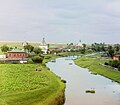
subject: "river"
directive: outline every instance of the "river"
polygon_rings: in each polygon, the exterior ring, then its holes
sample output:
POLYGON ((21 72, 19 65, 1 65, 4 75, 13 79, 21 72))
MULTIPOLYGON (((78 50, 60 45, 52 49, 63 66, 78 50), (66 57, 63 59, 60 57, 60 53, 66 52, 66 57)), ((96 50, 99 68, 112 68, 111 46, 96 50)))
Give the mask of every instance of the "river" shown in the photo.
POLYGON ((57 57, 56 62, 49 62, 47 63, 47 67, 49 67, 51 71, 58 75, 59 76, 67 81, 66 86, 65 94, 66 100, 64 105, 120 105, 120 84, 116 83, 109 79, 99 75, 94 75, 89 72, 88 69, 84 68, 82 68, 74 64, 73 60, 66 58, 68 57, 64 57, 62 58, 58 58, 57 57), (85 91, 90 89, 95 90, 95 94, 87 93, 85 91))

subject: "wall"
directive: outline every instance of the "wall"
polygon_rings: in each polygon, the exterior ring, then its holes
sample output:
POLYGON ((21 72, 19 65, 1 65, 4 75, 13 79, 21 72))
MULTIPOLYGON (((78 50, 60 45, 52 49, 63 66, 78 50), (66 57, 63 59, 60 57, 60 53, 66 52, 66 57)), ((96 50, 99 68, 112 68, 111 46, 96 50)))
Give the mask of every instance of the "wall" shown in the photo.
POLYGON ((27 54, 23 52, 10 52, 6 54, 6 58, 26 58, 27 56, 27 54))

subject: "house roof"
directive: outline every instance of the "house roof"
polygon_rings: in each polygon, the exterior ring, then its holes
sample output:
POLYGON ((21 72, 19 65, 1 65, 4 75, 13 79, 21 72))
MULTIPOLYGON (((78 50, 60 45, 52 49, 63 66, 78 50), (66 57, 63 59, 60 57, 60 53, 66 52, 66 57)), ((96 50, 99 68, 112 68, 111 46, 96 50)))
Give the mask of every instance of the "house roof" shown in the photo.
POLYGON ((17 53, 22 52, 26 52, 24 50, 14 49, 10 51, 7 52, 19 52, 17 53))
POLYGON ((120 54, 115 54, 114 57, 120 57, 120 54))
POLYGON ((52 44, 48 46, 50 47, 49 48, 53 49, 54 48, 63 48, 67 46, 64 44, 52 44))

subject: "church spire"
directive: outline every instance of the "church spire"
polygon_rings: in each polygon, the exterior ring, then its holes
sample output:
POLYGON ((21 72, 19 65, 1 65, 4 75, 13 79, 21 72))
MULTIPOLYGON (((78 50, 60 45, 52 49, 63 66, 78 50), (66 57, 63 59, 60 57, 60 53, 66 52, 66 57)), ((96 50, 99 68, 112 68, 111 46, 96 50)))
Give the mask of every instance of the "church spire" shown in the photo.
POLYGON ((46 45, 45 38, 43 38, 42 43, 44 45, 46 45))

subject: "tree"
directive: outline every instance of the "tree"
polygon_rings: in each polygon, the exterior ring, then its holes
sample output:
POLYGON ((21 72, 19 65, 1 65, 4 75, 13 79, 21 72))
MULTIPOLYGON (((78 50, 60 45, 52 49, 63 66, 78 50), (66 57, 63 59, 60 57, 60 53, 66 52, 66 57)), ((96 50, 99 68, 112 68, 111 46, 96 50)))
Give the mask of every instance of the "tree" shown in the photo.
POLYGON ((114 53, 114 50, 112 46, 108 46, 108 50, 107 48, 108 52, 108 54, 112 57, 114 53))
POLYGON ((106 51, 106 47, 105 49, 106 44, 104 43, 95 43, 91 45, 92 50, 95 51, 99 51, 97 52, 102 51, 106 51))
POLYGON ((33 62, 36 63, 42 63, 43 59, 43 57, 38 55, 36 57, 35 55, 32 59, 33 62))
POLYGON ((3 52, 7 52, 9 49, 10 48, 6 45, 2 45, 4 46, 1 46, 1 51, 3 52))
POLYGON ((27 43, 24 47, 24 50, 28 50, 26 51, 31 52, 35 49, 34 48, 32 45, 28 44, 27 43))
POLYGON ((85 43, 81 44, 83 45, 83 48, 81 52, 83 54, 85 54, 86 48, 86 44, 85 43))
POLYGON ((116 53, 119 52, 120 48, 120 45, 119 44, 115 44, 114 47, 116 53))
POLYGON ((34 49, 34 53, 37 54, 41 54, 42 52, 41 48, 37 47, 35 48, 34 49))

